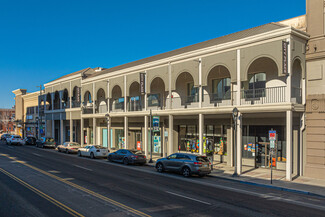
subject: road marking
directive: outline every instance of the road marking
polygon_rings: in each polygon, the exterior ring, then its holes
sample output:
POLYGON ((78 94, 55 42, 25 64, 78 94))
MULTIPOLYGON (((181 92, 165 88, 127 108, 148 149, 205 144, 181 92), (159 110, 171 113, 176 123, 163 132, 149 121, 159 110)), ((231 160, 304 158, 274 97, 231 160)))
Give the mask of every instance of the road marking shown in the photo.
POLYGON ((73 216, 78 217, 83 217, 83 215, 79 213, 67 206, 56 200, 50 196, 32 186, 20 179, 12 174, 1 168, 0 167, 0 172, 1 172, 17 182, 35 193, 40 196, 47 200, 58 207, 65 211, 73 216))
POLYGON ((177 196, 185 198, 191 200, 205 204, 210 205, 212 204, 204 201, 203 201, 193 198, 182 195, 175 193, 167 191, 164 192, 177 196))
MULTIPOLYGON (((152 217, 151 216, 145 213, 118 202, 114 200, 99 194, 86 188, 73 183, 57 176, 45 171, 31 165, 27 163, 21 161, 18 163, 20 163, 28 167, 45 175, 64 183, 68 185, 78 189, 82 191, 100 199, 118 207, 127 211, 138 216, 148 217, 152 217)), ((10 159, 12 159, 12 157, 5 156, 8 157, 10 159)), ((1 154, 0 155, 4 155, 3 156, 5 155, 1 154)))
POLYGON ((54 173, 62 173, 60 171, 52 170, 51 170, 47 172, 54 173))
POLYGON ((41 157, 41 155, 36 153, 31 153, 34 155, 41 157))
POLYGON ((77 165, 72 165, 74 166, 85 170, 92 171, 94 170, 87 168, 77 165))
POLYGON ((8 146, 8 148, 15 149, 11 146, 8 146))
POLYGON ((74 180, 74 178, 62 178, 65 180, 69 181, 74 180))

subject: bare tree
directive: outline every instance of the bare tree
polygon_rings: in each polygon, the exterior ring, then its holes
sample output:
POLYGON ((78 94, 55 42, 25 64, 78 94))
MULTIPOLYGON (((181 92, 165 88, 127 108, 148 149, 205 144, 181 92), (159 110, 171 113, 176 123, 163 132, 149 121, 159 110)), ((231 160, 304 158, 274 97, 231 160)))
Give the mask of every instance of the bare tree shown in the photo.
POLYGON ((12 123, 12 111, 8 109, 1 109, 0 112, 0 119, 1 129, 3 129, 3 125, 5 127, 7 134, 9 131, 9 125, 11 121, 12 123))

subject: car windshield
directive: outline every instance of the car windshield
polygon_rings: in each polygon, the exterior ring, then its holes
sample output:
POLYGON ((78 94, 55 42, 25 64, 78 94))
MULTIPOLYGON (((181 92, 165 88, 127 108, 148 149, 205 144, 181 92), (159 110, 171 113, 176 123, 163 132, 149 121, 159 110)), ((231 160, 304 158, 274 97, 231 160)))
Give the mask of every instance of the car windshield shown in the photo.
POLYGON ((54 142, 54 139, 52 138, 46 138, 46 142, 54 142))
POLYGON ((133 154, 142 154, 142 152, 137 150, 131 150, 129 151, 133 154))
POLYGON ((202 156, 198 156, 197 158, 196 156, 196 160, 199 162, 209 162, 209 159, 208 161, 207 157, 202 156))
POLYGON ((70 146, 81 146, 77 143, 70 143, 70 146))

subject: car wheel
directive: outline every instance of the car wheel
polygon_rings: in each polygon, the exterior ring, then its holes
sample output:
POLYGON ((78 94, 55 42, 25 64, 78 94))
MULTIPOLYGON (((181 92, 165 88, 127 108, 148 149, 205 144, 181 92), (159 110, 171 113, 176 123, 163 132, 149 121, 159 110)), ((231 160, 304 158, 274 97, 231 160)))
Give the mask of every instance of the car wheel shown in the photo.
POLYGON ((81 153, 82 152, 78 151, 78 156, 81 157, 81 153))
POLYGON ((69 154, 69 150, 67 148, 65 152, 67 153, 65 154, 69 154))
POLYGON ((157 172, 161 173, 164 172, 164 168, 162 163, 158 163, 156 166, 156 168, 157 172))
POLYGON ((94 153, 92 151, 90 154, 90 158, 93 159, 95 158, 94 153))
POLYGON ((108 156, 107 159, 110 163, 111 162, 113 161, 111 156, 108 156))
POLYGON ((182 175, 185 177, 190 177, 191 175, 191 171, 189 167, 184 167, 182 170, 182 175))
POLYGON ((129 164, 129 162, 128 158, 124 158, 123 161, 124 164, 127 165, 129 164))

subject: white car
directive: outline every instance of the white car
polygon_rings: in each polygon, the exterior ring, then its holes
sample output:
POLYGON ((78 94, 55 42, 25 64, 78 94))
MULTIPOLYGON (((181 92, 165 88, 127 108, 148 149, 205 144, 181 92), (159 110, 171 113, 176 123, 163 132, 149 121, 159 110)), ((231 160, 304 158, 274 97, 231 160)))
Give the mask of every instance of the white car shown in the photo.
POLYGON ((18 135, 11 135, 10 137, 6 139, 7 143, 7 144, 12 145, 22 145, 23 143, 23 142, 22 138, 18 135))
POLYGON ((94 159, 94 158, 107 157, 108 153, 108 149, 104 147, 95 145, 88 145, 84 147, 78 149, 78 156, 86 156, 91 158, 94 159))
POLYGON ((77 154, 75 153, 77 153, 79 148, 81 148, 80 144, 75 142, 66 142, 62 145, 58 145, 57 147, 57 150, 60 152, 64 152, 68 154, 71 153, 77 154))

